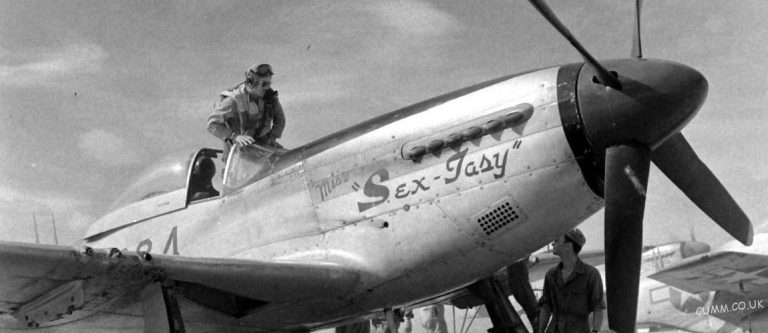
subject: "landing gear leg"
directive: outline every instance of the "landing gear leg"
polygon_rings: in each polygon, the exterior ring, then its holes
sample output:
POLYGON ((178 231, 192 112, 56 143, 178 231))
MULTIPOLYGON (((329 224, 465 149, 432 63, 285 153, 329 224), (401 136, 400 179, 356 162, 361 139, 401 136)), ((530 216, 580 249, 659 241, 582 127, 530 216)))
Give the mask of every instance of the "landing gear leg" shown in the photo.
POLYGON ((468 287, 468 290, 475 296, 483 300, 492 322, 493 326, 488 332, 493 333, 528 333, 521 319, 509 300, 504 294, 500 286, 496 280, 492 278, 486 278, 475 283, 468 287))
POLYGON ((535 331, 538 326, 538 311, 537 300, 532 288, 529 280, 528 261, 526 260, 522 260, 507 267, 508 285, 518 304, 522 307, 526 314, 533 330, 535 331))
POLYGON ((399 328, 399 324, 401 320, 402 316, 398 313, 397 313, 390 308, 389 308, 384 309, 384 310, 389 329, 389 332, 398 332, 399 328))
POLYGON ((185 333, 185 329, 180 310, 174 291, 171 285, 165 285, 160 282, 155 282, 147 285, 141 292, 141 296, 143 315, 145 324, 144 333, 185 333))

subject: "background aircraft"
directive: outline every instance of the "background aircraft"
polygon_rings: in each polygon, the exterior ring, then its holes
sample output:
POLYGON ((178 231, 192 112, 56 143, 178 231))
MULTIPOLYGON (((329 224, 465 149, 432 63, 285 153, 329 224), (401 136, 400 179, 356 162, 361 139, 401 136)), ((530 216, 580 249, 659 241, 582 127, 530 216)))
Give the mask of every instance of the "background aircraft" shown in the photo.
MULTIPOLYGON (((172 245, 174 243, 167 243, 172 245)), ((603 76, 604 79, 607 77, 603 76)), ((604 82, 602 83, 606 83, 608 82, 604 82)), ((170 237, 169 236, 169 238, 170 238, 170 237)))
POLYGON ((768 280, 766 272, 768 268, 768 234, 763 233, 755 235, 755 245, 748 247, 730 242, 709 253, 690 258, 649 277, 679 289, 689 294, 702 295, 688 305, 686 311, 699 316, 708 315, 726 322, 732 327, 741 327, 744 331, 759 332, 768 330, 768 314, 765 310, 768 306, 768 280))

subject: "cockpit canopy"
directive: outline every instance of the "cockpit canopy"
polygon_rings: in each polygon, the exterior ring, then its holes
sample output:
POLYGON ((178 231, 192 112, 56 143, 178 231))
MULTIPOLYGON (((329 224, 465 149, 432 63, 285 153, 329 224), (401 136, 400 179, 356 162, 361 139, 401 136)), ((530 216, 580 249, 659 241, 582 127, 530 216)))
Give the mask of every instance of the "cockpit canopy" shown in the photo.
POLYGON ((192 153, 180 153, 170 154, 166 156, 144 169, 137 181, 127 188, 111 207, 110 211, 124 207, 132 203, 144 200, 162 194, 184 189, 188 186, 192 170, 192 163, 200 158, 210 158, 216 162, 216 174, 220 176, 225 169, 224 177, 216 176, 212 178, 214 187, 228 193, 264 176, 271 170, 274 158, 283 151, 257 145, 243 146, 235 145, 228 156, 226 169, 218 156, 219 150, 205 149, 192 153))
POLYGON ((197 153, 177 153, 167 155, 146 168, 144 170, 139 178, 131 185, 126 190, 116 201, 111 207, 110 211, 121 208, 129 204, 153 197, 158 195, 175 191, 186 187, 190 164, 197 153))
POLYGON ((277 157, 285 150, 253 145, 242 147, 236 144, 229 153, 226 166, 224 166, 220 158, 221 150, 204 148, 192 154, 184 153, 169 154, 145 169, 141 176, 125 191, 111 207, 108 213, 91 226, 86 237, 86 241, 93 242, 127 224, 136 223, 157 216, 186 208, 189 205, 210 200, 222 193, 226 195, 269 174, 277 157))

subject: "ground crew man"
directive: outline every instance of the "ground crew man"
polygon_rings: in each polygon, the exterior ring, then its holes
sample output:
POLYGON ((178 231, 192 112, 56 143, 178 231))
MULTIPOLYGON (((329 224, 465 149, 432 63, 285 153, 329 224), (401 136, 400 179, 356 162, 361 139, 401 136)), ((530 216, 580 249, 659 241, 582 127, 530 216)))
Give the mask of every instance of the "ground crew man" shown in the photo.
POLYGON ((279 101, 277 91, 271 89, 272 78, 273 74, 271 66, 267 64, 262 64, 248 69, 245 74, 245 81, 232 90, 221 93, 222 101, 208 118, 208 131, 225 142, 224 156, 225 160, 231 146, 236 143, 244 146, 254 143, 282 148, 276 141, 282 134, 285 124, 285 118, 282 107, 279 101))
POLYGON ((600 331, 602 325, 605 306, 603 286, 599 271, 594 267, 584 263, 577 257, 586 240, 582 232, 577 229, 573 229, 553 242, 553 253, 561 258, 561 262, 547 272, 544 283, 543 294, 539 302, 539 333, 584 333, 600 331), (590 313, 594 314, 590 323, 589 317, 590 313))

